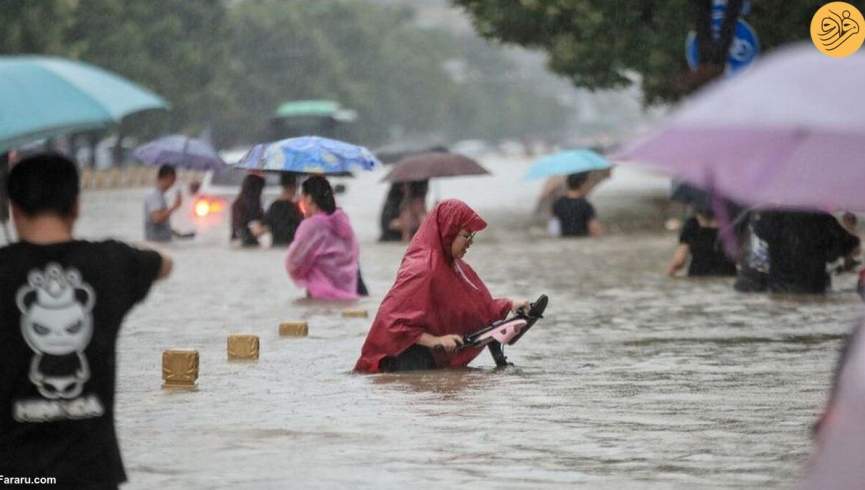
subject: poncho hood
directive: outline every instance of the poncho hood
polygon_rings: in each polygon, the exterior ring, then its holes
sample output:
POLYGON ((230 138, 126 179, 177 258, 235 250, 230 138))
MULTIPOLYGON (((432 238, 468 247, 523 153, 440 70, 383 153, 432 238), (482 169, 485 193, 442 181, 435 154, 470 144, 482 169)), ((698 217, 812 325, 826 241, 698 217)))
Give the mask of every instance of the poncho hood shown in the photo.
MULTIPOLYGON (((447 200, 438 204, 426 217, 407 250, 400 266, 395 283, 383 300, 363 347, 355 368, 359 372, 378 372, 381 359, 398 355, 416 342, 423 333, 438 336, 449 334, 466 335, 506 315, 511 306, 508 300, 492 298, 485 285, 470 266, 462 260, 451 256, 451 244, 461 229, 474 232, 484 229, 487 225, 474 210, 460 200, 447 200)), ((453 354, 434 352, 438 367, 465 367, 481 350, 469 348, 453 354)))

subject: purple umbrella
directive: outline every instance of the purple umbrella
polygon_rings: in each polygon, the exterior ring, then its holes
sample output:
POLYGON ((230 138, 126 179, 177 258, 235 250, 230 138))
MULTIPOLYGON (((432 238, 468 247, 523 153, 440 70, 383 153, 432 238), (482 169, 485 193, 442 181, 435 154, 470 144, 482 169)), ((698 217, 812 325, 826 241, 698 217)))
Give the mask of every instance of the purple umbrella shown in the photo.
POLYGON ((431 152, 411 156, 397 162, 395 166, 382 180, 393 182, 399 182, 420 181, 432 178, 475 175, 489 175, 488 171, 473 159, 454 153, 431 152))
POLYGON ((645 164, 738 201, 759 206, 865 211, 865 74, 865 55, 858 54, 843 58, 828 58, 808 43, 780 49, 746 72, 708 87, 689 100, 670 119, 662 131, 619 152, 613 158, 645 164))
POLYGON ((138 160, 149 165, 156 165, 169 164, 179 167, 194 170, 208 170, 222 167, 226 165, 215 149, 205 141, 181 135, 172 135, 157 139, 135 148, 132 155, 138 160))
POLYGON ((865 333, 860 326, 851 336, 840 366, 839 377, 817 435, 818 446, 808 465, 806 479, 798 486, 803 490, 841 489, 850 490, 860 490, 865 482, 865 398, 865 333))

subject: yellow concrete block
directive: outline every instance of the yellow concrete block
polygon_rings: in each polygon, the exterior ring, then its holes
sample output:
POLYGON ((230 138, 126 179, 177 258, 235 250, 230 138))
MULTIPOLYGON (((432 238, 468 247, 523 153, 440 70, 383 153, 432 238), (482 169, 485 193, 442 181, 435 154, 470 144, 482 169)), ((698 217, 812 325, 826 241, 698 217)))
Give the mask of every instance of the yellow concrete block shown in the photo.
POLYGON ((258 336, 252 335, 233 334, 228 336, 227 341, 227 352, 229 360, 255 360, 259 359, 260 349, 260 341, 258 336))
POLYGON ((359 309, 346 309, 342 311, 342 318, 368 318, 368 311, 359 309))
POLYGON ((308 335, 308 323, 305 321, 292 321, 288 322, 284 322, 279 325, 279 334, 282 336, 290 336, 303 337, 308 335))
POLYGON ((162 377, 164 382, 163 388, 189 388, 194 387, 197 381, 199 372, 199 355, 197 351, 190 349, 171 349, 163 352, 162 359, 162 377))

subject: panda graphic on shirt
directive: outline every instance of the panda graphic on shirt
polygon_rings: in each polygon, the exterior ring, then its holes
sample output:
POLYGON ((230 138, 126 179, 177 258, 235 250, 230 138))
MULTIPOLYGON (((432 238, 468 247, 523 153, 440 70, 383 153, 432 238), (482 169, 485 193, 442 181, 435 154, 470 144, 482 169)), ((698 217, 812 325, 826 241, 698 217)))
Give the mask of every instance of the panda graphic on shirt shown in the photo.
POLYGON ((34 354, 29 366, 29 379, 42 397, 48 400, 71 400, 79 397, 91 374, 87 358, 84 352, 91 340, 93 333, 92 311, 96 298, 93 288, 82 280, 81 274, 74 268, 63 269, 59 264, 49 263, 44 270, 34 269, 28 275, 28 283, 20 288, 16 295, 16 302, 21 314, 20 328, 24 339, 34 354))

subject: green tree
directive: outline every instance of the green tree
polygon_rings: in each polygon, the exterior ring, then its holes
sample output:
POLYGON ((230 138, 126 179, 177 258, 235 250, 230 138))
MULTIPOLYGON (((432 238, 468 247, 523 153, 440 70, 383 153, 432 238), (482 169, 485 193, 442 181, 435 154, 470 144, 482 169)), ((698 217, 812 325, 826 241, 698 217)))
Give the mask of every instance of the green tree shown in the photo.
POLYGON ((219 90, 217 83, 219 72, 228 63, 227 38, 228 34, 227 13, 222 3, 205 0, 150 0, 146 2, 133 2, 121 0, 85 0, 77 10, 74 23, 69 33, 70 53, 75 57, 113 70, 152 89, 171 101, 170 129, 191 131, 202 130, 228 96, 219 90))
MULTIPOLYGON (((571 79, 576 86, 592 89, 620 88, 639 79, 647 104, 675 100, 722 72, 725 55, 729 49, 733 23, 743 0, 730 0, 720 42, 709 42, 709 14, 711 0, 470 0, 451 0, 472 16, 475 27, 481 35, 504 42, 543 50, 548 54, 550 69, 571 79), (684 42, 687 31, 696 31, 700 48, 701 67, 695 74, 689 70, 684 59, 684 42)), ((757 31, 764 52, 789 42, 808 38, 811 18, 821 3, 810 0, 755 0, 747 19, 757 31)), ((860 5, 862 0, 851 2, 860 5)))
POLYGON ((216 83, 219 70, 227 64, 227 12, 222 3, 205 0, 150 0, 146 2, 119 0, 4 0, 0 13, 0 50, 5 54, 30 53, 62 56, 89 62, 116 72, 166 97, 172 104, 167 125, 174 130, 200 130, 226 98, 216 83))
POLYGON ((231 90, 244 111, 225 121, 223 126, 234 136, 242 134, 248 139, 264 134, 267 120, 281 101, 296 99, 333 99, 359 112, 360 119, 353 129, 354 138, 363 141, 376 141, 386 137, 390 126, 405 125, 414 128, 430 126, 416 119, 418 114, 427 114, 434 123, 442 123, 435 100, 446 96, 441 88, 449 82, 438 64, 434 51, 424 53, 423 44, 427 37, 422 33, 402 27, 409 12, 360 6, 355 2, 327 0, 313 3, 291 4, 276 0, 254 0, 238 4, 231 13, 232 37, 231 90))
POLYGON ((553 137, 567 129, 566 122, 570 116, 570 109, 561 105, 554 97, 533 86, 534 80, 531 76, 520 72, 515 64, 501 50, 474 36, 465 35, 453 40, 459 47, 459 59, 463 65, 460 87, 455 97, 459 102, 453 109, 456 113, 454 119, 454 136, 461 135, 476 138, 495 139, 521 137, 526 135, 553 137))
POLYGON ((38 0, 2 0, 0 42, 1 53, 36 53, 56 55, 90 62, 118 73, 168 98, 173 108, 167 115, 145 114, 129 117, 120 130, 147 137, 166 130, 193 133, 211 125, 221 146, 266 140, 269 119, 280 102, 296 99, 333 99, 359 112, 359 120, 351 126, 351 140, 372 146, 402 133, 432 133, 454 138, 498 138, 553 131, 563 127, 568 115, 555 99, 507 74, 514 68, 500 51, 474 36, 462 39, 440 29, 422 29, 413 23, 414 11, 404 8, 387 8, 353 0, 288 1, 284 0, 38 0), (466 76, 459 76, 448 66, 464 66, 466 76))
POLYGON ((280 102, 293 99, 334 99, 358 112, 361 118, 351 127, 351 140, 375 146, 393 133, 436 133, 446 137, 471 137, 492 138, 520 135, 527 129, 561 128, 567 116, 564 110, 550 98, 503 82, 502 74, 511 68, 496 49, 477 39, 456 39, 451 33, 433 29, 421 29, 412 24, 413 11, 403 9, 383 8, 346 0, 320 0, 313 3, 272 0, 248 0, 235 5, 230 12, 232 60, 228 76, 234 99, 242 111, 227 110, 219 125, 226 140, 261 140, 266 133, 267 120, 280 102), (478 76, 463 82, 456 82, 445 66, 454 59, 469 65, 478 76), (524 116, 537 107, 548 108, 543 119, 526 120, 524 116))
POLYGON ((0 23, 3 27, 0 31, 0 54, 35 54, 68 55, 67 43, 69 30, 74 20, 74 14, 78 5, 78 0, 48 0, 36 2, 28 0, 4 0, 0 5, 0 23))

